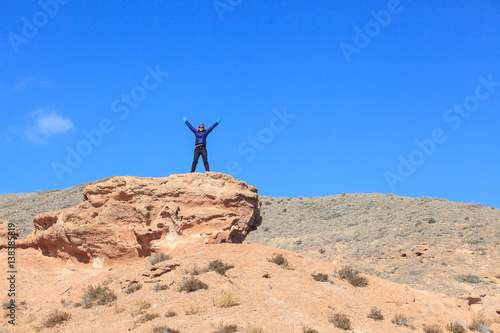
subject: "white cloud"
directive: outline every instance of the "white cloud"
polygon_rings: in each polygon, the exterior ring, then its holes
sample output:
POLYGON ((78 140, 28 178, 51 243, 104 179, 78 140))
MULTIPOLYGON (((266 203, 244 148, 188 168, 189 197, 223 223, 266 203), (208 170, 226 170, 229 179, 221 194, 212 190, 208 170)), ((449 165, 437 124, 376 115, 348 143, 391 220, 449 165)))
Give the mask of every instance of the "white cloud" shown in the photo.
POLYGON ((12 87, 12 92, 18 92, 27 88, 30 83, 35 81, 36 79, 35 77, 31 76, 30 77, 26 77, 22 79, 17 80, 13 88, 12 87))
POLYGON ((43 81, 39 82, 39 86, 43 88, 53 88, 54 85, 52 81, 48 80, 43 81))
POLYGON ((29 76, 16 80, 12 87, 8 88, 3 88, 0 94, 4 95, 9 94, 15 94, 23 92, 30 88, 36 87, 34 88, 52 89, 54 86, 54 82, 51 80, 40 80, 34 76, 29 76))
POLYGON ((26 135, 29 140, 38 143, 45 143, 47 138, 57 135, 62 134, 74 128, 74 126, 70 118, 64 118, 57 114, 57 112, 53 111, 48 112, 42 109, 33 114, 32 117, 36 118, 35 124, 27 129, 25 132, 26 135))

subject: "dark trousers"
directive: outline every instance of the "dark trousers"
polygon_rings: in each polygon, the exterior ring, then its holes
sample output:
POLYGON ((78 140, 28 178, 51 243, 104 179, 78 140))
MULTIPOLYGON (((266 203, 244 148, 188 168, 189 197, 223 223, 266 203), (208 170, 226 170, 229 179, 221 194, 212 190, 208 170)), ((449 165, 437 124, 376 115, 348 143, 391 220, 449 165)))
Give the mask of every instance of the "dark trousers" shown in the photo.
POLYGON ((207 155, 207 151, 206 147, 196 147, 194 153, 194 158, 193 160, 191 172, 195 172, 195 171, 198 161, 200 155, 202 156, 204 165, 206 171, 210 171, 209 166, 207 155))

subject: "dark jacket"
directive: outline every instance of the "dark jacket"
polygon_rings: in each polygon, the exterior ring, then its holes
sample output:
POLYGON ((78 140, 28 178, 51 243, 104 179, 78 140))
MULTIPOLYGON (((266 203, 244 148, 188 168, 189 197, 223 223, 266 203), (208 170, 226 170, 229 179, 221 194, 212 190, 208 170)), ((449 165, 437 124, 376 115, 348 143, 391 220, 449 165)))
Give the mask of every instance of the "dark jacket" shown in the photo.
POLYGON ((190 121, 186 121, 187 126, 188 126, 195 135, 196 137, 195 145, 201 144, 206 145, 206 139, 207 135, 219 124, 217 122, 209 128, 203 131, 199 131, 192 126, 189 122, 190 121))

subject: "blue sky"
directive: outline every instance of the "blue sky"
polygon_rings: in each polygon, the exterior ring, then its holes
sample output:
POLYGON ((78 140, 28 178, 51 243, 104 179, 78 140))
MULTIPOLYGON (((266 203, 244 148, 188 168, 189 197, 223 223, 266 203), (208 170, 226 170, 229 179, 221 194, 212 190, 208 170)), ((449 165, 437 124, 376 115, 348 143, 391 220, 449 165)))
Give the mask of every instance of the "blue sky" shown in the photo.
MULTIPOLYGON (((500 129, 500 4, 499 0, 395 1, 258 1, 236 0, 184 1, 99 1, 43 0, 0 3, 0 194, 66 188, 110 176, 121 175, 161 177, 190 171, 194 147, 194 136, 182 121, 183 115, 196 126, 203 121, 208 127, 221 117, 222 123, 207 137, 208 156, 212 171, 224 172, 259 188, 260 195, 297 197, 322 196, 343 193, 385 193, 413 197, 433 197, 500 207, 500 129)), ((197 171, 205 171, 200 158, 197 171)))

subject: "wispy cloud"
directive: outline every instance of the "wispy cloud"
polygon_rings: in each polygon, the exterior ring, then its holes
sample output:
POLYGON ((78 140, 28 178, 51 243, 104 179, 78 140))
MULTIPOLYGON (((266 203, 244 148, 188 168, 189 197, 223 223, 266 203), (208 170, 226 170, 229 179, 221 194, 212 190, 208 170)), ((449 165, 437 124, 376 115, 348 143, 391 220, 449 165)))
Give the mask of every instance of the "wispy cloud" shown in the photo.
POLYGON ((54 87, 53 81, 49 80, 40 80, 34 76, 28 76, 17 80, 12 84, 10 84, 10 87, 5 87, 5 84, 0 85, 0 95, 4 95, 15 94, 23 92, 29 88, 33 87, 37 87, 45 89, 50 89, 54 87))
POLYGON ((28 140, 37 143, 46 143, 48 138, 58 135, 62 134, 74 128, 74 126, 70 118, 65 118, 61 116, 55 111, 48 111, 41 109, 30 116, 35 119, 34 124, 26 129, 25 134, 28 140))
POLYGON ((39 86, 43 88, 53 88, 54 86, 53 82, 49 80, 46 80, 39 82, 39 86))
POLYGON ((35 82, 36 78, 32 76, 28 77, 26 77, 22 79, 17 80, 14 85, 14 86, 11 91, 14 92, 18 92, 25 89, 30 83, 35 82))

